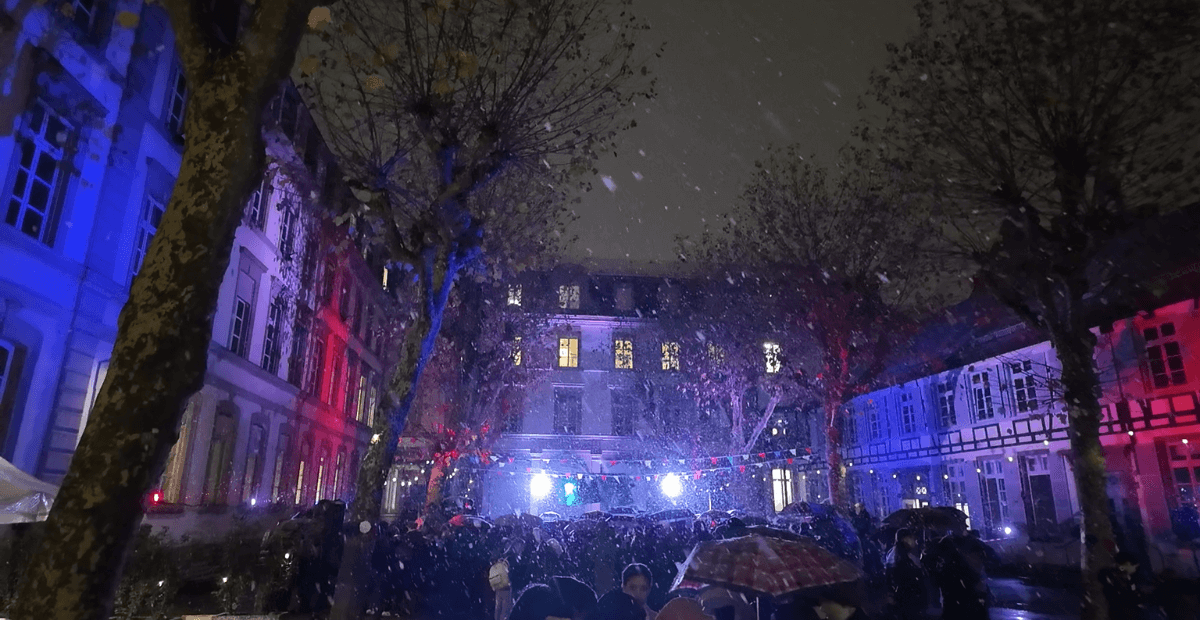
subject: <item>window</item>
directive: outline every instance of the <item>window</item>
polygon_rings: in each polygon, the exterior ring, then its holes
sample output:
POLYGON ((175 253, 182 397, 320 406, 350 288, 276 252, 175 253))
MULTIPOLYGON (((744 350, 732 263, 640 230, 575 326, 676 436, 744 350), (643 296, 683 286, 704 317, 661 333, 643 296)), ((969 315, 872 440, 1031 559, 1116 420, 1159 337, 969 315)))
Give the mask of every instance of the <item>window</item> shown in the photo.
POLYGON ((308 503, 309 495, 306 488, 306 478, 308 466, 307 462, 311 456, 312 445, 310 439, 306 439, 301 446, 297 463, 297 472, 295 480, 294 493, 294 504, 301 505, 308 503))
POLYGON ((909 392, 902 392, 900 396, 901 420, 902 433, 914 433, 917 429, 917 419, 915 406, 912 400, 912 394, 909 392))
POLYGON ((317 488, 317 500, 330 498, 331 474, 330 467, 330 449, 327 443, 321 447, 316 466, 314 482, 317 488))
POLYGON ((250 302, 239 297, 235 301, 229 349, 236 355, 244 358, 248 355, 251 320, 251 307, 250 302))
POLYGON ((185 488, 187 457, 192 440, 192 431, 194 427, 194 418, 201 405, 201 396, 197 394, 190 398, 187 403, 181 419, 178 439, 169 452, 168 458, 163 470, 161 485, 163 493, 163 501, 168 504, 178 504, 183 501, 185 488))
POLYGON ((1157 389, 1183 385, 1187 383, 1180 343, 1175 339, 1176 333, 1173 323, 1165 323, 1157 327, 1144 329, 1143 334, 1146 344, 1146 352, 1149 368, 1149 372, 1153 387, 1157 389))
POLYGON ((941 427, 946 428, 953 426, 957 423, 954 400, 954 391, 953 384, 949 382, 938 383, 936 387, 937 393, 937 399, 939 410, 939 422, 941 427))
POLYGON ((346 452, 344 447, 338 447, 333 476, 332 495, 335 499, 342 497, 343 478, 345 463, 346 452))
POLYGON ((558 295, 559 307, 562 309, 579 309, 580 305, 580 287, 577 285, 563 285, 558 288, 558 295))
POLYGON ((521 343, 522 338, 519 335, 513 338, 511 345, 511 358, 514 366, 520 366, 523 361, 523 357, 521 343))
POLYGON ((367 417, 368 405, 368 379, 367 372, 364 367, 363 371, 359 373, 358 380, 357 392, 355 400, 356 403, 355 416, 356 421, 366 424, 368 423, 367 417))
POLYGON ((616 310, 624 312, 633 310, 634 305, 633 288, 628 284, 622 284, 617 286, 614 297, 615 305, 616 310))
POLYGON ((578 367, 579 359, 579 338, 575 337, 560 337, 558 340, 558 368, 574 368, 578 367))
POLYGON ((246 222, 248 226, 261 231, 265 224, 268 202, 269 185, 265 176, 253 191, 247 204, 246 213, 246 222))
POLYGON ((267 317, 267 322, 264 336, 262 366, 266 371, 272 374, 277 374, 281 355, 281 326, 283 321, 284 307, 284 299, 277 297, 271 304, 267 317))
POLYGON ((349 276, 342 279, 338 300, 339 308, 339 315, 343 322, 348 322, 350 316, 352 289, 349 276))
POLYGON ((358 358, 356 354, 351 350, 347 349, 346 356, 347 358, 345 368, 345 380, 343 408, 344 415, 349 419, 356 419, 356 402, 358 379, 360 372, 358 358))
POLYGON ((73 129, 44 102, 39 100, 35 102, 26 122, 17 140, 19 155, 5 221, 25 234, 47 245, 53 245, 58 205, 64 190, 67 176, 65 170, 66 148, 73 135, 73 129))
POLYGON ((868 400, 866 404, 867 422, 871 440, 878 440, 882 435, 882 422, 879 413, 877 403, 873 400, 868 400))
POLYGON ((165 204, 157 197, 147 193, 143 200, 143 208, 137 231, 131 272, 133 276, 139 272, 152 239, 158 228, 165 210, 165 204))
POLYGON ((554 431, 561 434, 576 435, 581 433, 582 417, 582 390, 578 388, 559 387, 554 390, 555 403, 554 414, 554 431))
POLYGON ((300 101, 297 94, 289 90, 285 90, 280 96, 279 113, 279 127, 283 133, 293 140, 298 129, 300 101))
POLYGON ((995 417, 994 406, 988 372, 974 373, 971 379, 973 400, 976 421, 993 419, 995 417))
POLYGON ((363 337, 363 321, 366 310, 366 298, 362 291, 356 289, 355 296, 355 307, 353 319, 352 332, 357 335, 362 339, 363 337))
POLYGON ((329 374, 327 388, 325 395, 324 402, 331 405, 335 404, 336 395, 338 382, 342 374, 342 368, 345 345, 339 341, 332 349, 333 356, 333 365, 329 374))
POLYGON ((844 410, 842 418, 842 444, 846 446, 852 446, 858 443, 858 426, 857 417, 852 410, 844 410))
POLYGON ((375 418, 378 406, 378 389, 375 383, 374 376, 373 374, 368 393, 367 420, 367 425, 373 427, 375 422, 375 418))
POLYGON ((284 502, 283 476, 283 472, 286 461, 289 439, 289 435, 285 432, 281 431, 277 439, 276 451, 275 455, 271 493, 272 501, 279 503, 284 502))
POLYGON ((312 362, 309 367, 309 373, 305 382, 306 391, 318 397, 321 397, 321 385, 324 379, 325 353, 325 340, 322 334, 318 334, 312 344, 312 352, 310 358, 312 362))
POLYGON ((213 425, 213 430, 210 442, 203 494, 203 502, 207 505, 222 505, 228 500, 229 480, 236 436, 236 422, 231 409, 223 404, 217 410, 213 425))
POLYGON ((1017 413, 1031 412, 1037 410, 1037 398, 1035 380, 1032 373, 1032 363, 1029 359, 1009 365, 1013 376, 1013 384, 1017 413))
POLYGON ((779 512, 792 503, 793 499, 792 471, 782 468, 772 468, 772 479, 774 506, 775 512, 779 512))
POLYGON ((666 371, 679 370, 679 352, 680 348, 678 342, 664 342, 661 347, 662 351, 662 370, 666 371))
POLYGON ((181 66, 176 65, 171 78, 167 106, 164 119, 168 130, 175 136, 183 137, 183 128, 188 88, 185 75, 181 66))
POLYGON ((325 259, 322 277, 322 291, 321 298, 328 304, 332 304, 334 300, 335 284, 337 265, 335 258, 331 256, 325 259))
POLYGON ((999 459, 984 459, 979 463, 981 493, 984 511, 985 526, 990 529, 993 535, 997 535, 1009 518, 1005 481, 1003 470, 1003 461, 999 459))
POLYGON ((304 365, 306 350, 306 345, 308 338, 307 318, 297 308, 297 318, 292 329, 288 367, 288 382, 297 387, 303 387, 304 365))
POLYGON ((632 435, 634 431, 635 415, 635 402, 631 393, 627 390, 612 390, 612 429, 613 435, 624 436, 632 435))
POLYGON ((278 246, 284 261, 290 261, 295 250, 295 227, 297 216, 295 209, 286 203, 281 204, 281 219, 279 231, 279 241, 278 246))
POLYGON ((242 488, 242 503, 248 503, 253 501, 256 503, 260 489, 262 474, 266 452, 266 442, 267 436, 264 426, 257 424, 251 424, 249 434, 242 488))
POLYGON ((710 360, 715 363, 719 363, 725 361, 725 353, 722 348, 710 342, 709 342, 707 346, 708 355, 710 360))
POLYGON ((514 306, 522 306, 522 286, 518 284, 516 285, 508 285, 507 305, 514 306))
POLYGON ((632 340, 627 338, 619 338, 614 341, 614 363, 616 369, 633 369, 634 365, 633 358, 633 349, 632 340))
POLYGON ((943 466, 943 479, 947 484, 948 502, 968 516, 967 525, 970 528, 970 508, 966 494, 966 484, 964 476, 964 467, 961 462, 947 464, 943 466))
POLYGON ((781 369, 781 350, 779 344, 771 342, 765 342, 763 346, 765 362, 765 369, 766 373, 771 374, 778 373, 781 369))
POLYGON ((1185 444, 1182 439, 1166 445, 1171 476, 1168 483, 1170 505, 1173 517, 1176 510, 1182 507, 1189 506, 1200 507, 1200 440, 1193 438, 1185 444))

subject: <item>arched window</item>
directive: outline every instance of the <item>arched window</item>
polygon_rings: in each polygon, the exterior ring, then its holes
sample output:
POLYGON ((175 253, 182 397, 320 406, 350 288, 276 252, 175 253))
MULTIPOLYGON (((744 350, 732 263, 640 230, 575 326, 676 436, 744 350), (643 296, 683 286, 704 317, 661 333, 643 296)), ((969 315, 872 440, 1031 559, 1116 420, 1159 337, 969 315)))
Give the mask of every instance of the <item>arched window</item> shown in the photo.
POLYGON ((294 494, 294 504, 299 505, 304 505, 309 496, 305 491, 306 474, 311 475, 306 471, 312 451, 312 441, 310 437, 305 437, 300 447, 297 461, 294 494))
POLYGON ((343 494, 343 484, 345 480, 346 451, 344 446, 339 446, 337 452, 334 474, 332 493, 332 497, 335 499, 341 498, 343 494))
POLYGON ((214 418, 212 434, 210 442, 203 495, 203 502, 208 505, 219 505, 227 503, 232 467, 232 462, 236 437, 236 409, 232 403, 226 401, 219 404, 214 418))
POLYGON ((317 500, 325 499, 330 497, 330 484, 332 481, 332 473, 330 470, 330 456, 331 452, 329 444, 323 441, 318 458, 315 482, 318 487, 318 491, 317 500))

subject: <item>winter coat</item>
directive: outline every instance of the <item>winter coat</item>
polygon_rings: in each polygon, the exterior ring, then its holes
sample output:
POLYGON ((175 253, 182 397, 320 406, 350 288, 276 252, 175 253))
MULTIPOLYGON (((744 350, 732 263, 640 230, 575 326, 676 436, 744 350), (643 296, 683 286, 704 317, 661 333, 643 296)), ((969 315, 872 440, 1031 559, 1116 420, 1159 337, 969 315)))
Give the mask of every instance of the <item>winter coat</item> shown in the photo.
POLYGON ((888 589, 896 612, 903 617, 918 617, 928 608, 928 576, 924 567, 914 552, 897 546, 889 556, 885 573, 888 589))

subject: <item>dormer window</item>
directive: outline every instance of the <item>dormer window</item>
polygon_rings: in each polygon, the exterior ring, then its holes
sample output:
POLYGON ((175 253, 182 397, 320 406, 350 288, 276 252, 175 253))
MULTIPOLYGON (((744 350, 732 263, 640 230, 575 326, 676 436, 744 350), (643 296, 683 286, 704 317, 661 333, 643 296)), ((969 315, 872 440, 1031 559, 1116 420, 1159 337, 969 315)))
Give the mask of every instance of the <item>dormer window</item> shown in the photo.
POLYGON ((779 372, 782 366, 781 357, 781 349, 779 344, 772 342, 765 342, 763 346, 765 362, 765 370, 767 374, 774 374, 779 372))
POLYGON ((512 306, 522 306, 522 286, 518 284, 516 285, 508 285, 507 305, 512 306))
POLYGON ((579 285, 563 285, 558 287, 558 296, 559 308, 564 309, 577 310, 580 306, 580 289, 579 285))

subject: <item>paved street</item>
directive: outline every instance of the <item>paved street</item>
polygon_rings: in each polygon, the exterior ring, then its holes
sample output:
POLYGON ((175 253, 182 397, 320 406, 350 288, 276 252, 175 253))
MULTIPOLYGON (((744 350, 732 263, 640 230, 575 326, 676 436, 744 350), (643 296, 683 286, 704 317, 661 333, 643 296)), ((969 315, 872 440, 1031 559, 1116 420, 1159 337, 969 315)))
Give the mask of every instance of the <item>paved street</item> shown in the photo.
POLYGON ((1029 585, 1016 578, 991 579, 990 586, 995 597, 995 605, 991 614, 991 620, 1063 620, 1078 617, 1079 596, 1070 590, 1029 585))

